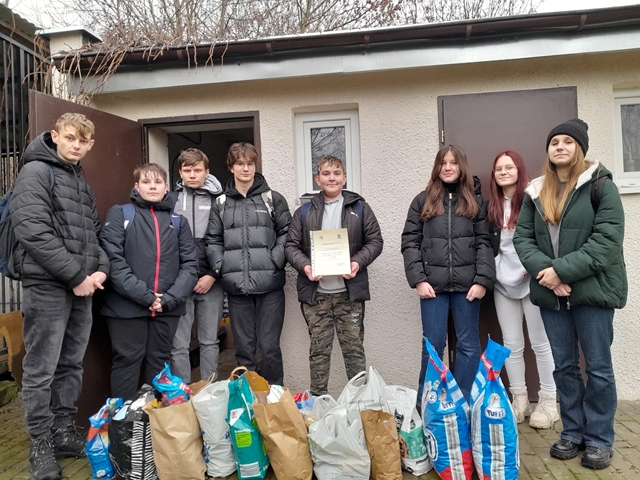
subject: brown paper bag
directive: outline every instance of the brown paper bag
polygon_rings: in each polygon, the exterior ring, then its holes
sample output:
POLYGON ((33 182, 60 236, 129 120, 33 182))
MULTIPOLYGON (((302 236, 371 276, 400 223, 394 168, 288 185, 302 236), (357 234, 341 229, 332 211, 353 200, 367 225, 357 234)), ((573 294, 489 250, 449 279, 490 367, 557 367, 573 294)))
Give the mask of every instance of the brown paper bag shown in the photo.
POLYGON ((204 480, 206 466, 203 454, 203 445, 200 427, 191 402, 183 403, 166 407, 160 404, 159 408, 154 408, 151 401, 143 407, 149 417, 154 459, 160 480, 204 480))
POLYGON ((260 391, 255 392, 256 399, 253 405, 255 418, 258 424, 270 462, 277 478, 295 480, 311 480, 313 473, 313 468, 307 438, 307 428, 289 390, 284 387, 284 392, 280 399, 277 403, 268 404, 266 398, 268 392, 260 391))
POLYGON ((371 459, 371 478, 374 480, 402 480, 401 461, 398 436, 396 425, 393 415, 384 411, 374 410, 362 410, 360 413, 367 446, 371 459))

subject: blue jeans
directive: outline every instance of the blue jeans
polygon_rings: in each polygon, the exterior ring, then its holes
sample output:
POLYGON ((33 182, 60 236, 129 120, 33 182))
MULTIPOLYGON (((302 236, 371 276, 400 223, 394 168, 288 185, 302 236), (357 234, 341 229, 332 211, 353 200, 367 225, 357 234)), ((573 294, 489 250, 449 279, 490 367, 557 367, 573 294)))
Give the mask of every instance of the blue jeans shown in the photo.
POLYGON ((590 446, 607 449, 612 447, 614 440, 614 416, 617 404, 617 396, 610 349, 613 339, 613 321, 614 309, 582 305, 567 307, 566 300, 561 300, 560 310, 541 308, 541 314, 550 343, 555 365, 554 376, 559 396, 561 418, 563 425, 561 438, 590 446), (587 380, 585 385, 579 365, 579 344, 585 360, 587 380))
POLYGON ((218 370, 219 347, 218 330, 223 313, 223 291, 220 283, 216 282, 206 294, 191 293, 186 302, 186 314, 180 317, 178 325, 173 341, 171 356, 171 365, 172 373, 183 379, 187 384, 191 382, 191 366, 189 356, 189 350, 193 323, 197 318, 197 335, 200 352, 200 375, 203 380, 207 378, 218 370))
MULTIPOLYGON (((438 355, 442 358, 446 341, 449 309, 452 311, 457 340, 456 347, 455 363, 452 369, 456 380, 465 398, 469 400, 471 389, 478 366, 481 352, 479 337, 479 313, 481 300, 477 299, 470 302, 466 298, 467 292, 444 292, 436 294, 432 299, 420 299, 423 336, 427 337, 437 351, 438 355)), ((429 359, 424 343, 422 347, 422 358, 417 400, 420 404, 422 398, 423 386, 429 359)))
POLYGON ((24 316, 23 335, 26 352, 23 362, 23 400, 27 431, 34 438, 48 433, 55 424, 65 424, 77 411, 75 404, 81 392, 83 370, 82 363, 90 335, 92 323, 92 297, 76 297, 71 290, 53 285, 38 284, 23 287, 23 312, 24 316))
POLYGON ((283 368, 280 338, 284 322, 285 304, 284 290, 281 288, 277 290, 261 294, 237 295, 228 295, 228 303, 230 320, 236 352, 236 359, 239 365, 244 366, 249 370, 256 371, 267 380, 270 384, 283 385, 283 368))

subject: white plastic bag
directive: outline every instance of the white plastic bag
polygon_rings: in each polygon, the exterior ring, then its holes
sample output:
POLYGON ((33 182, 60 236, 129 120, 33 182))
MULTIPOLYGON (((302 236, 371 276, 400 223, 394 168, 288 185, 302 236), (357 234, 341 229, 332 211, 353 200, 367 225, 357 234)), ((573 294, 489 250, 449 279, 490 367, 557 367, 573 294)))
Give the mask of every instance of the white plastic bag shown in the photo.
POLYGON ((314 465, 314 472, 318 480, 369 480, 370 474, 370 459, 366 444, 361 418, 358 410, 347 413, 347 406, 341 405, 329 411, 319 420, 310 426, 308 436, 312 460, 314 465))
POLYGON ((236 472, 237 464, 229 435, 229 427, 226 421, 229 395, 228 388, 228 379, 207 385, 191 398, 203 435, 204 449, 208 475, 214 477, 226 477, 236 472))
POLYGON ((309 416, 314 422, 319 420, 330 410, 340 405, 332 396, 327 394, 328 395, 322 395, 317 397, 311 410, 309 416))
POLYGON ((387 401, 396 421, 396 425, 400 438, 402 467, 413 475, 418 476, 425 474, 433 468, 432 462, 429 458, 425 443, 421 418, 416 408, 417 391, 403 386, 392 385, 385 387, 383 396, 387 401))
POLYGON ((337 401, 339 404, 346 405, 357 404, 360 410, 368 408, 374 404, 379 404, 380 398, 383 394, 384 388, 386 384, 376 369, 371 365, 367 371, 360 372, 350 380, 344 388, 337 401))

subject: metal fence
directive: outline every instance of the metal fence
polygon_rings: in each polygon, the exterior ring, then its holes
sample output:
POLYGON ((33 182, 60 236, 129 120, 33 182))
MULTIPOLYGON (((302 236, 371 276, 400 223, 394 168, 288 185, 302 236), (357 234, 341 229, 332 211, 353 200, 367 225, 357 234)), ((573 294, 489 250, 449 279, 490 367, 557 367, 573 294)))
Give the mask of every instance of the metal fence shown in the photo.
MULTIPOLYGON (((11 187, 21 165, 22 154, 28 141, 28 116, 29 112, 28 91, 33 88, 41 90, 44 83, 44 78, 42 65, 46 58, 38 52, 41 48, 37 40, 30 46, 13 38, 11 32, 0 31, 1 58, 0 75, 2 82, 0 96, 0 110, 2 117, 0 128, 1 157, 0 166, 0 195, 3 196, 11 187)), ((2 313, 19 310, 21 306, 21 298, 20 283, 0 276, 0 296, 2 313)))

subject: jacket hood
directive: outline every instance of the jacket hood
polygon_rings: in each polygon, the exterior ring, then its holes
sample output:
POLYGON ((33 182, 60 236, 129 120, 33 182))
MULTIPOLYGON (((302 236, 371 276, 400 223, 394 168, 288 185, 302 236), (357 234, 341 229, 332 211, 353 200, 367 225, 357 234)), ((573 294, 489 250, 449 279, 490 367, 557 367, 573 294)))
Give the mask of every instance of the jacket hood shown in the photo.
MULTIPOLYGON (((612 178, 612 173, 598 162, 599 161, 586 160, 590 165, 578 178, 576 185, 574 189, 578 189, 588 182, 604 176, 608 176, 612 178)), ((530 195, 532 199, 538 198, 542 189, 544 182, 544 176, 540 176, 532 180, 525 190, 526 193, 530 195)))
POLYGON ((155 210, 162 210, 171 211, 173 210, 175 201, 171 198, 169 194, 167 193, 160 202, 150 202, 142 198, 138 190, 134 187, 131 191, 130 195, 130 199, 134 205, 144 209, 148 209, 153 206, 155 210))
POLYGON ((61 159, 58 155, 56 145, 52 140, 50 131, 46 131, 41 134, 28 145, 25 150, 25 164, 34 161, 40 161, 59 166, 66 169, 78 172, 82 170, 80 164, 75 165, 61 159))
POLYGON ((192 189, 189 187, 184 186, 183 180, 181 179, 176 182, 176 190, 179 191, 185 190, 188 191, 194 190, 196 192, 206 192, 215 195, 221 194, 223 190, 221 184, 215 176, 209 173, 205 179, 204 187, 197 189, 192 189))
MULTIPOLYGON (((253 185, 249 189, 246 196, 249 197, 270 190, 266 180, 263 175, 257 172, 256 171, 253 185)), ((227 182, 225 188, 225 194, 232 198, 237 198, 243 196, 237 191, 235 184, 235 180, 232 176, 227 182)))

